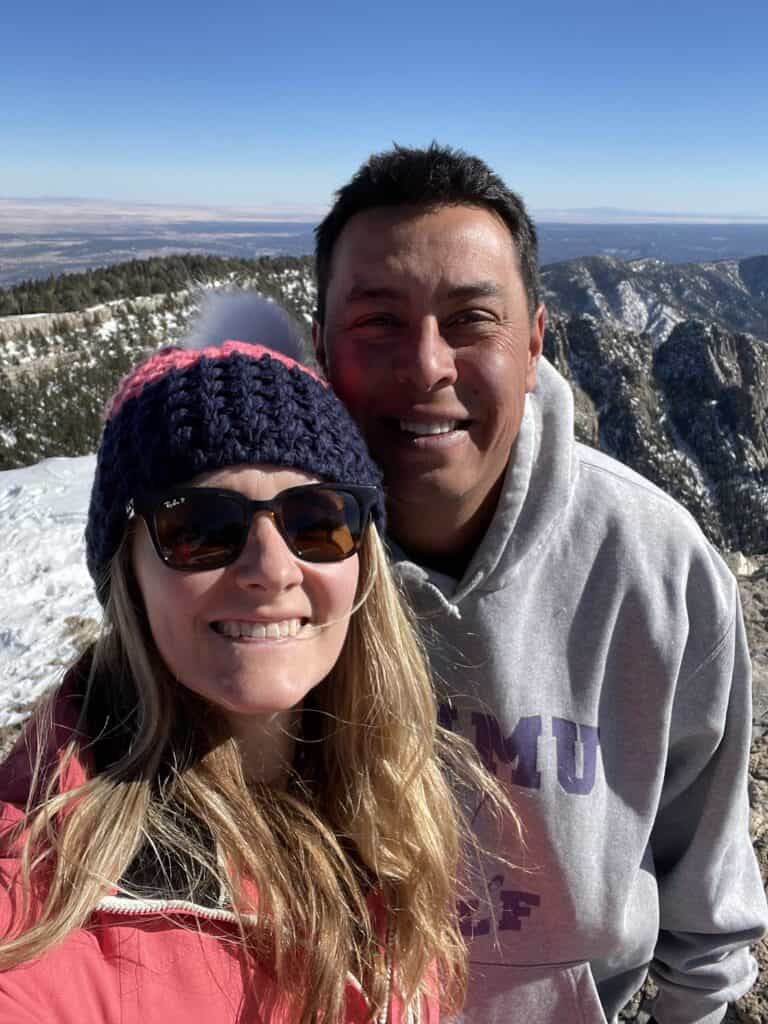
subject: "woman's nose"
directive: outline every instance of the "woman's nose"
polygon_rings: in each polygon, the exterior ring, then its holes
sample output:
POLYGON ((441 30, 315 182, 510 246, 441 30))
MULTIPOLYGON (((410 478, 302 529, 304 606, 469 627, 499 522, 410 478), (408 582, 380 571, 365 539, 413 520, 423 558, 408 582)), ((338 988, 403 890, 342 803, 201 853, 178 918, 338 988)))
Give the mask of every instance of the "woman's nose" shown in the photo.
POLYGON ((271 513, 266 510, 254 516, 245 546, 233 567, 239 583, 244 586, 259 587, 268 590, 281 590, 302 583, 303 573, 299 561, 289 548, 278 530, 271 513))

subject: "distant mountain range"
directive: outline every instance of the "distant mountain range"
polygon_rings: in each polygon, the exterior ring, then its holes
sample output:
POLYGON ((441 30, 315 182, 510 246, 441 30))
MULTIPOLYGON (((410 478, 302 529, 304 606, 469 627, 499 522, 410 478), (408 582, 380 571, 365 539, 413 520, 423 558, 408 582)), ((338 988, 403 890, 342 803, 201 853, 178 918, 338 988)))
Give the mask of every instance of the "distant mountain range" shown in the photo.
MULTIPOLYGON (((768 256, 676 265, 653 259, 625 261, 605 256, 563 261, 543 268, 542 281, 550 317, 544 351, 573 385, 578 437, 618 457, 675 496, 693 513, 707 534, 720 548, 754 554, 768 551, 768 256)), ((131 263, 100 271, 95 285, 113 301, 94 308, 85 278, 62 278, 45 284, 54 310, 61 310, 61 295, 76 295, 78 312, 0 318, 0 469, 28 464, 54 454, 79 455, 95 448, 101 409, 117 380, 141 351, 179 337, 199 298, 194 285, 237 283, 255 287, 286 304, 305 326, 311 319, 316 297, 310 260, 301 258, 226 261, 196 257, 194 277, 184 289, 161 294, 163 281, 185 280, 184 262, 176 258, 131 263)))
POLYGON ((637 333, 648 333, 656 344, 663 342, 676 324, 693 319, 718 323, 735 331, 744 331, 768 338, 768 256, 761 255, 745 259, 702 263, 672 264, 656 259, 640 259, 627 262, 605 256, 577 259, 544 266, 541 276, 547 308, 552 316, 591 315, 608 324, 637 333))

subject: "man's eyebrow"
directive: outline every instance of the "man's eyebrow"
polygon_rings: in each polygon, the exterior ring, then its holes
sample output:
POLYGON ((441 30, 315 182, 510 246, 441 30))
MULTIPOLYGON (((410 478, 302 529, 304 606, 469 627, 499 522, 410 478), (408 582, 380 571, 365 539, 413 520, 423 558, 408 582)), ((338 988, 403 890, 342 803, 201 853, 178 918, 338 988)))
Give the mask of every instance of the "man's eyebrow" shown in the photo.
MULTIPOLYGON (((442 290, 444 296, 451 299, 468 300, 479 298, 498 297, 501 293, 501 288, 498 282, 491 280, 482 280, 453 286, 449 285, 442 290)), ((347 301, 353 302, 360 301, 395 300, 402 298, 404 293, 398 289, 390 286, 377 285, 360 282, 352 285, 346 296, 347 301)))
POLYGON ((346 296, 346 300, 352 302, 363 301, 392 300, 400 298, 402 293, 395 288, 370 284, 364 282, 360 282, 352 285, 346 296))
POLYGON ((501 289, 499 283, 493 280, 483 280, 449 287, 445 291, 446 296, 452 299, 468 300, 478 298, 498 297, 501 293, 501 289))

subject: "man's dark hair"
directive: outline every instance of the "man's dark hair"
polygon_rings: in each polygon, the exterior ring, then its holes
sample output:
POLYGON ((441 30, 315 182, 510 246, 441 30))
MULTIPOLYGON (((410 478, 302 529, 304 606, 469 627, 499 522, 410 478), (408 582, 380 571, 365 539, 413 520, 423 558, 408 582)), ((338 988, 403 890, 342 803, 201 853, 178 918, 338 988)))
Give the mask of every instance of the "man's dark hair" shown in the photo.
POLYGON ((469 205, 488 209, 497 213, 507 226, 516 247, 531 318, 539 304, 538 262, 536 229, 525 208, 523 201, 481 160, 461 150, 433 143, 426 149, 409 148, 396 145, 390 150, 372 155, 347 184, 338 189, 333 207, 316 229, 315 264, 318 288, 317 321, 324 322, 326 295, 330 279, 333 249, 345 225, 355 214, 381 207, 406 206, 429 209, 445 205, 469 205))

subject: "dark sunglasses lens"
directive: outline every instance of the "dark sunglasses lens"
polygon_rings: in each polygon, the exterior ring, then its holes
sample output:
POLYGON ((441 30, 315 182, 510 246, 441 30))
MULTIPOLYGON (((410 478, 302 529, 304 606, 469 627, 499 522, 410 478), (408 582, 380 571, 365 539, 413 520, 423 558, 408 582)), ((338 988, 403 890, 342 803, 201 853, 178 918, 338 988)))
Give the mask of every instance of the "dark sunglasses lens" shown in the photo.
POLYGON ((169 497, 162 500, 154 511, 154 523, 164 562, 173 568, 202 570, 216 568, 226 565, 236 557, 242 547, 248 528, 243 509, 237 501, 224 496, 201 493, 169 497))
POLYGON ((331 489, 315 488, 285 495, 281 503, 281 516, 287 539, 297 555, 304 560, 315 562, 330 562, 344 559, 356 550, 360 540, 363 524, 363 512, 357 499, 351 494, 331 489))

